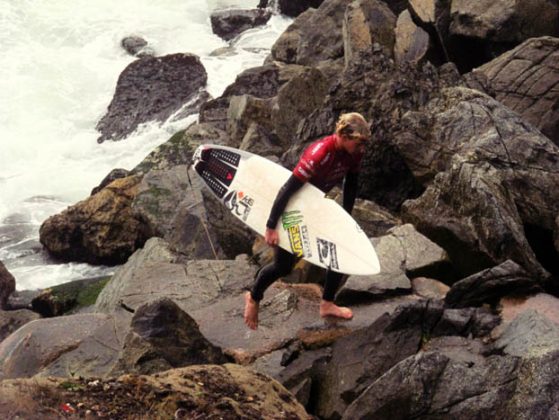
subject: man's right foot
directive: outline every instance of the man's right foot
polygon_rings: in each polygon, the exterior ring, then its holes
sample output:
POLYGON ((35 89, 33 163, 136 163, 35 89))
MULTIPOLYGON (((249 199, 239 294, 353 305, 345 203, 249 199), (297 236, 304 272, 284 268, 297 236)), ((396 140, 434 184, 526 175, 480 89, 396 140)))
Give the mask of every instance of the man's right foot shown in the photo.
POLYGON ((256 330, 258 326, 258 321, 259 303, 255 301, 252 297, 250 292, 246 292, 245 297, 245 301, 244 320, 246 325, 252 330, 256 330))

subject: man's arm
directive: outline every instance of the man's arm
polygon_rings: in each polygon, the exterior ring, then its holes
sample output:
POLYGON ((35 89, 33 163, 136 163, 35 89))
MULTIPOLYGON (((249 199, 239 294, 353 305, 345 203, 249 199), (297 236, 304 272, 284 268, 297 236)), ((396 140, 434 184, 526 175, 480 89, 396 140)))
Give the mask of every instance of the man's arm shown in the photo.
POLYGON ((348 172, 344 180, 343 189, 343 207, 350 215, 351 213, 357 196, 358 186, 358 172, 348 172))
POLYGON ((269 229, 276 229, 277 223, 281 215, 284 211, 290 198, 292 197, 294 193, 300 189, 304 184, 304 182, 294 175, 291 175, 284 185, 280 189, 276 197, 269 216, 266 226, 269 229))

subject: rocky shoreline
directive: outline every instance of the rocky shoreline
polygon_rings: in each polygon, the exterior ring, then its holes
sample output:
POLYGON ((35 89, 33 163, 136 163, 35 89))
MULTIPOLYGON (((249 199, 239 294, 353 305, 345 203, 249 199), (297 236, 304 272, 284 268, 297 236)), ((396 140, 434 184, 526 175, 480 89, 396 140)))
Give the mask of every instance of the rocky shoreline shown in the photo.
POLYGON ((549 419, 559 414, 559 105, 559 5, 553 1, 530 0, 514 6, 496 0, 490 9, 465 1, 308 0, 290 8, 290 2, 275 1, 269 9, 216 12, 211 20, 215 32, 231 41, 242 31, 265 22, 274 9, 296 18, 276 42, 262 66, 243 71, 218 99, 205 92, 206 72, 198 58, 188 53, 159 57, 137 38, 122 43, 139 58, 122 72, 112 103, 99 123, 100 141, 121 141, 142 122, 199 112, 199 121, 174 135, 132 170, 116 169, 92 191, 93 195, 45 221, 40 232, 42 245, 59 260, 121 265, 111 279, 98 279, 36 292, 15 292, 15 280, 0 262, 0 413, 19 418, 306 418, 337 419, 480 418, 549 419), (259 267, 271 259, 270 250, 218 203, 188 171, 193 151, 200 143, 217 143, 255 152, 291 168, 305 145, 330 132, 339 113, 357 110, 372 122, 373 139, 366 153, 354 216, 374 243, 383 270, 376 276, 349 276, 336 299, 354 309, 353 321, 332 323, 317 318, 322 272, 304 262, 269 290, 263 303, 259 331, 249 332, 242 320, 243 296, 259 267))

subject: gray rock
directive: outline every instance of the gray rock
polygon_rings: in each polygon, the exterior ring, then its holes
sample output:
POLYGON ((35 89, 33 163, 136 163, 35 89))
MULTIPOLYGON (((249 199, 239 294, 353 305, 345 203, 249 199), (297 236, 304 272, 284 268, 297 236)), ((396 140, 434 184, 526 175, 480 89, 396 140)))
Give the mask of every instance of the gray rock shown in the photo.
POLYGON ((150 374, 174 368, 192 365, 226 363, 227 359, 219 349, 207 341, 200 332, 197 324, 188 314, 183 311, 171 300, 167 298, 163 298, 145 304, 137 309, 131 321, 130 330, 124 342, 123 348, 118 361, 111 374, 127 373, 150 374))
POLYGON ((78 314, 67 316, 36 320, 26 324, 8 337, 0 345, 0 375, 1 379, 38 376, 55 376, 70 377, 75 375, 82 376, 103 376, 108 372, 116 360, 120 349, 120 343, 115 332, 114 317, 103 314, 78 314))
POLYGON ((408 166, 417 178, 429 185, 426 192, 417 200, 407 202, 403 209, 403 219, 412 223, 423 233, 447 250, 451 259, 466 274, 500 263, 510 258, 521 263, 524 267, 542 277, 546 275, 526 239, 524 225, 531 225, 550 231, 554 228, 554 220, 557 214, 554 185, 559 179, 556 169, 559 158, 559 149, 536 129, 522 121, 518 116, 493 99, 479 92, 462 88, 444 89, 442 99, 433 101, 425 108, 426 112, 408 112, 402 120, 403 132, 395 140, 408 166), (435 175, 441 172, 432 182, 435 175))
POLYGON ((197 112, 200 104, 196 102, 201 90, 206 86, 207 74, 198 57, 192 54, 173 54, 162 57, 147 57, 133 62, 122 72, 117 83, 115 94, 107 111, 95 128, 102 134, 97 141, 102 142, 106 140, 119 140, 131 133, 142 123, 150 121, 164 121, 174 113, 180 110, 185 104, 189 104, 190 113, 197 112))
POLYGON ((428 57, 430 42, 429 34, 414 23, 408 10, 405 10, 399 15, 396 26, 395 35, 394 56, 397 62, 403 62, 405 61, 417 64, 423 63, 428 57))
POLYGON ((146 40, 138 36, 129 36, 121 39, 121 45, 129 54, 133 56, 140 57, 154 56, 155 52, 149 47, 146 40))
POLYGON ((514 49, 505 53, 486 64, 474 70, 473 74, 482 74, 487 78, 490 87, 495 93, 495 98, 512 110, 518 113, 525 120, 539 129, 559 147, 559 111, 555 105, 559 99, 559 70, 557 66, 557 54, 559 54, 559 38, 542 37, 529 39, 514 49))
POLYGON ((309 9, 297 17, 293 22, 278 38, 271 49, 271 57, 273 60, 285 63, 296 63, 297 61, 299 44, 301 43, 301 39, 303 35, 303 30, 315 12, 315 9, 309 9))
POLYGON ((512 321, 494 343, 495 348, 502 351, 506 354, 521 357, 525 359, 537 358, 546 354, 559 352, 559 325, 532 309, 522 313, 512 321))
POLYGON ((302 0, 294 2, 289 0, 277 0, 277 4, 279 9, 282 14, 292 17, 296 17, 310 8, 318 8, 325 0, 302 0))
POLYGON ((231 98, 227 115, 227 131, 229 139, 227 145, 238 148, 247 132, 250 125, 254 123, 258 124, 269 131, 272 129, 271 118, 272 105, 270 100, 261 99, 248 95, 232 96, 231 98))
POLYGON ((93 188, 90 195, 94 195, 95 194, 104 188, 112 182, 117 179, 124 178, 130 175, 130 171, 121 168, 117 168, 110 171, 110 172, 101 182, 98 186, 93 188))
POLYGON ((40 315, 35 312, 25 309, 21 309, 17 310, 13 310, 7 311, 0 310, 0 343, 7 337, 15 331, 24 325, 30 322, 40 318, 40 315))
POLYGON ((387 235, 373 240, 382 271, 377 275, 365 276, 350 276, 340 291, 338 297, 342 301, 347 301, 356 298, 364 298, 368 296, 395 293, 405 293, 411 289, 411 284, 407 274, 421 272, 426 273, 430 271, 435 275, 436 267, 446 263, 448 259, 444 250, 416 231, 412 225, 407 224, 390 229, 387 235))
POLYGON ((344 44, 344 55, 346 67, 359 52, 371 50, 374 44, 379 45, 388 56, 392 56, 395 40, 395 36, 394 29, 396 25, 396 17, 385 2, 374 0, 358 0, 348 5, 345 12, 344 23, 342 28, 344 44))
POLYGON ((484 303, 495 303, 504 296, 518 294, 525 294, 539 290, 538 280, 531 276, 521 267, 513 261, 508 260, 503 263, 493 268, 487 269, 463 279, 452 285, 451 289, 447 294, 445 300, 448 305, 454 307, 480 306, 484 303))
POLYGON ((226 40, 231 40, 246 30, 263 25, 271 18, 271 11, 263 9, 248 9, 244 10, 238 9, 226 9, 212 12, 210 19, 213 33, 226 40))
POLYGON ((437 300, 444 299, 447 293, 450 289, 450 287, 443 283, 439 281, 433 279, 422 277, 418 277, 411 280, 413 292, 418 295, 427 299, 432 299, 437 300))

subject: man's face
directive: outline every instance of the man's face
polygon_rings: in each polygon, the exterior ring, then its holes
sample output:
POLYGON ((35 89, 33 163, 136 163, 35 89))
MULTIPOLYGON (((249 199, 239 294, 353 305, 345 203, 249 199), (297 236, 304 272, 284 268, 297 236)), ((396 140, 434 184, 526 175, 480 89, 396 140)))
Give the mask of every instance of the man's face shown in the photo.
POLYGON ((364 152, 366 144, 368 140, 367 138, 359 136, 351 136, 353 137, 346 136, 342 136, 342 146, 347 153, 354 154, 364 152))

